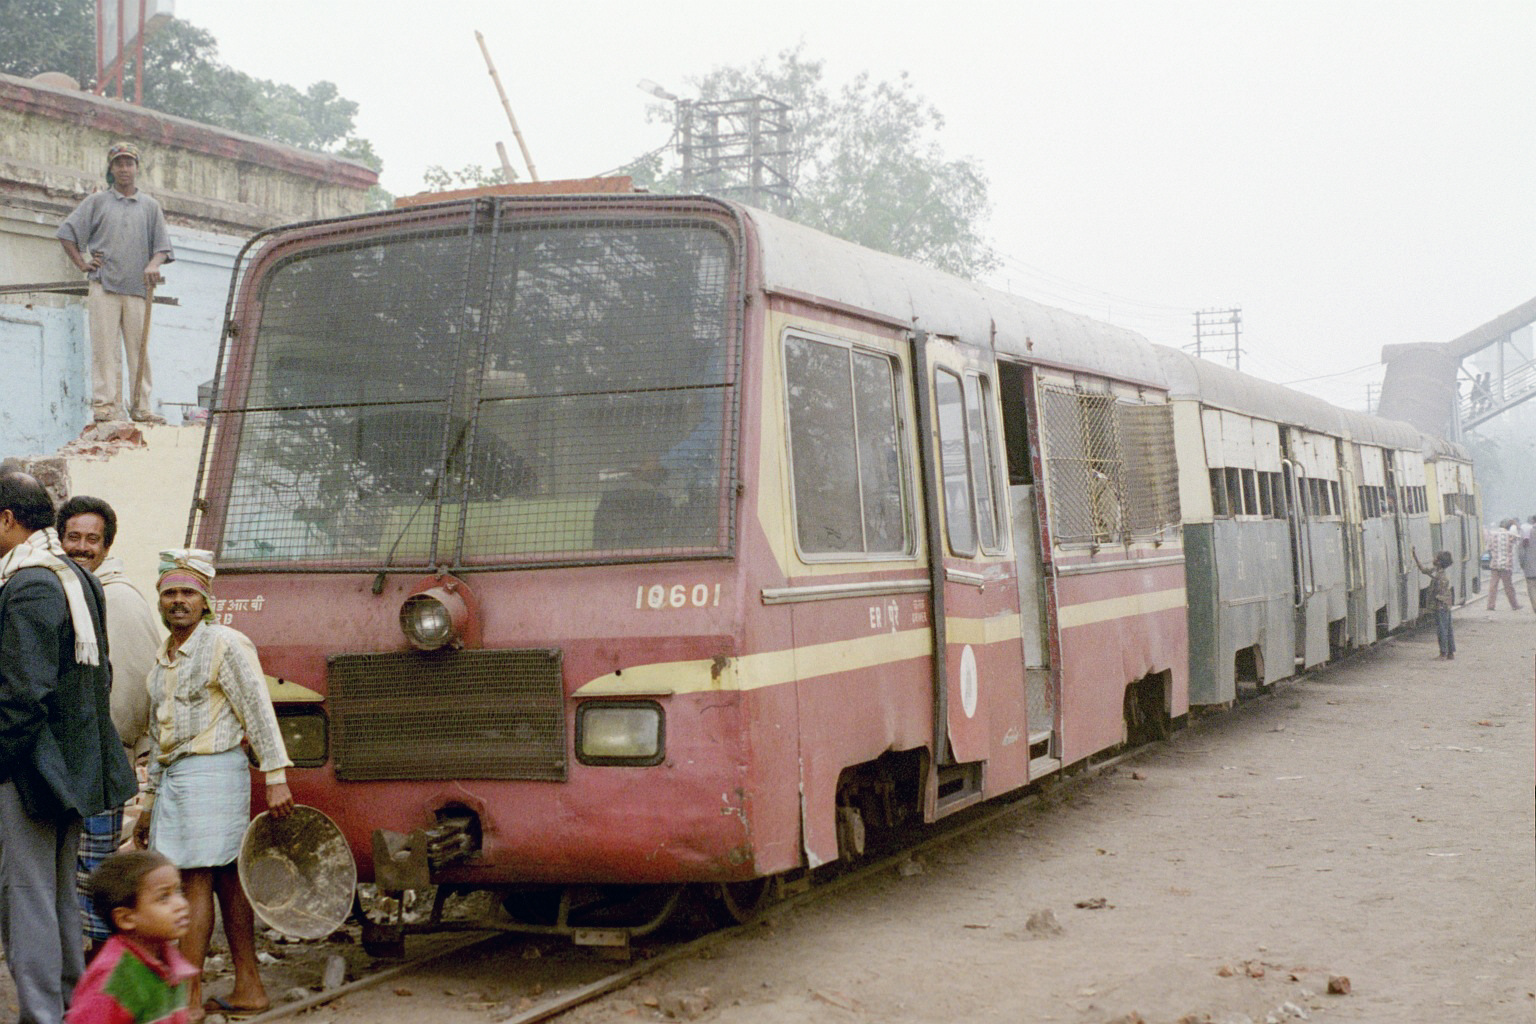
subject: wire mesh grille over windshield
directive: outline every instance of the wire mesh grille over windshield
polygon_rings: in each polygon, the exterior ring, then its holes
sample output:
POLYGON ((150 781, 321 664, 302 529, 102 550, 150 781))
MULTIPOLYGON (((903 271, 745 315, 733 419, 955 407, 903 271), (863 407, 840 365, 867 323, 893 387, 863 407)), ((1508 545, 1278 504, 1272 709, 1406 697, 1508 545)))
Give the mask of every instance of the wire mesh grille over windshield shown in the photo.
POLYGON ((250 260, 257 273, 241 292, 212 421, 222 455, 205 469, 204 495, 223 518, 217 553, 224 564, 373 568, 580 562, 720 554, 730 551, 739 345, 735 248, 724 228, 703 218, 507 217, 505 207, 482 203, 431 219, 363 219, 295 238, 282 236, 250 260))

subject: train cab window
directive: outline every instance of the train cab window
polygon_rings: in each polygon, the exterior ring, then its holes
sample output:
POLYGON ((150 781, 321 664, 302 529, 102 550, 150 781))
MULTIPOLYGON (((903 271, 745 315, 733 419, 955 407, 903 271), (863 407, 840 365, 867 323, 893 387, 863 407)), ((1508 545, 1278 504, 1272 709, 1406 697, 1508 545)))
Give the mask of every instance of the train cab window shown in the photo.
POLYGON ((906 553, 910 548, 907 488, 897 400, 897 376, 893 360, 885 355, 791 335, 785 338, 786 385, 797 536, 801 551, 809 555, 906 553))

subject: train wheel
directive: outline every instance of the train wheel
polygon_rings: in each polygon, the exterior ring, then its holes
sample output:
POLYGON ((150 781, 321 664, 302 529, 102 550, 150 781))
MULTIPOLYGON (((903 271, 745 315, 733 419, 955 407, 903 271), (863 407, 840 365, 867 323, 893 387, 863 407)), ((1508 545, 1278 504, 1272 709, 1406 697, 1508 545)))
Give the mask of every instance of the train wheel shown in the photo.
POLYGON ((764 877, 737 883, 718 883, 717 894, 727 924, 745 924, 756 918, 770 901, 772 882, 770 878, 764 877))

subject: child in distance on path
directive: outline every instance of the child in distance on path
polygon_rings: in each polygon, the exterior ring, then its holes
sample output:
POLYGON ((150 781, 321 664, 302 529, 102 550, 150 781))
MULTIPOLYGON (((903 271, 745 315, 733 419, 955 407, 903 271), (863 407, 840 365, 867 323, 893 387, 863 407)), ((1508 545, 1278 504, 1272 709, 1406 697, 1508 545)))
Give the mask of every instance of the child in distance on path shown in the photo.
POLYGON ((1434 611, 1440 652, 1439 658, 1443 660, 1454 660, 1455 646, 1452 617, 1453 588, 1445 573, 1455 560, 1449 551, 1441 551, 1435 555, 1432 568, 1424 565, 1419 559, 1415 548, 1412 552, 1416 564, 1421 572, 1430 577, 1429 590, 1429 607, 1434 611))
POLYGON ((153 851, 135 850, 109 856, 92 874, 89 885, 95 911, 111 928, 112 934, 91 963, 75 991, 66 1019, 67 1024, 188 1024, 188 982, 199 973, 178 951, 176 941, 186 934, 190 916, 178 869, 164 856, 153 851))

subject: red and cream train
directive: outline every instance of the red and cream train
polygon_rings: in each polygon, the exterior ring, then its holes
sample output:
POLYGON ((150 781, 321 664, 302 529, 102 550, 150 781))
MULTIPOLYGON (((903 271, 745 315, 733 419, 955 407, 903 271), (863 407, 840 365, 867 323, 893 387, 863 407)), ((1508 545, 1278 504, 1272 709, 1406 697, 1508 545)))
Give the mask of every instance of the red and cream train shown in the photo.
POLYGON ((1476 574, 1475 487, 1460 448, 1160 349, 1131 332, 995 291, 720 200, 630 195, 480 198, 271 230, 251 241, 235 278, 190 538, 218 556, 220 615, 257 642, 288 738, 296 799, 323 809, 346 833, 363 877, 391 888, 430 883, 499 889, 539 927, 579 928, 586 892, 713 883, 735 907, 762 881, 860 854, 867 830, 940 818, 1129 741, 1159 736, 1197 704, 1222 704, 1415 620, 1421 594, 1407 552, 1452 547, 1461 593, 1476 574))

